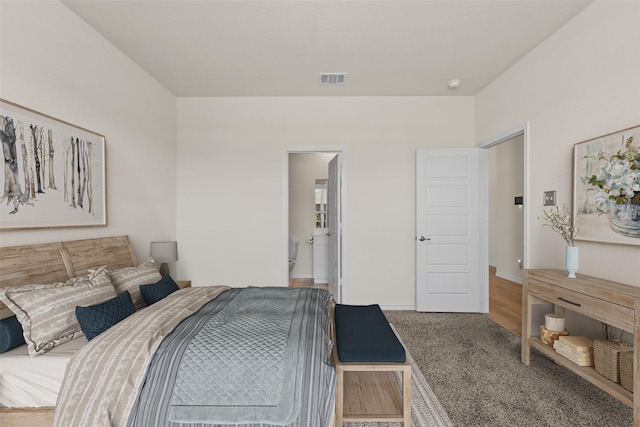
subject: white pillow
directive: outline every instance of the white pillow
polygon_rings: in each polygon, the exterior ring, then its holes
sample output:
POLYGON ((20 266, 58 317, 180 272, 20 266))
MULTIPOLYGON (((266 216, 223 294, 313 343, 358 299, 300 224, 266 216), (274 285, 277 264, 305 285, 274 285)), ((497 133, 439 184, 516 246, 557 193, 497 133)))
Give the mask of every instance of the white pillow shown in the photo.
POLYGON ((0 300, 5 303, 10 310, 15 313, 22 326, 25 340, 28 345, 29 354, 33 356, 42 355, 56 346, 69 341, 83 335, 75 313, 75 306, 88 306, 103 303, 117 295, 104 266, 85 277, 77 277, 62 283, 25 285, 25 286, 0 289, 0 300))
POLYGON ((139 288, 140 285, 153 284, 157 283, 162 278, 152 258, 150 258, 142 264, 137 267, 127 267, 115 270, 109 271, 110 276, 117 293, 120 294, 128 290, 134 303, 136 310, 146 307, 145 303, 139 288))

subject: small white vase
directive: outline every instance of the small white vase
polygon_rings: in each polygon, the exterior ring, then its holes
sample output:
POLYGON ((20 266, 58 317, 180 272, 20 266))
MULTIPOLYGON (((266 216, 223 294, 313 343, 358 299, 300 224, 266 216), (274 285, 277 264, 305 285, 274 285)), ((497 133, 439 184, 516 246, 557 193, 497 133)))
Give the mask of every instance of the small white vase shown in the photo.
POLYGON ((578 270, 579 266, 579 248, 577 247, 568 246, 566 249, 566 269, 568 273, 568 278, 576 278, 575 274, 578 270))

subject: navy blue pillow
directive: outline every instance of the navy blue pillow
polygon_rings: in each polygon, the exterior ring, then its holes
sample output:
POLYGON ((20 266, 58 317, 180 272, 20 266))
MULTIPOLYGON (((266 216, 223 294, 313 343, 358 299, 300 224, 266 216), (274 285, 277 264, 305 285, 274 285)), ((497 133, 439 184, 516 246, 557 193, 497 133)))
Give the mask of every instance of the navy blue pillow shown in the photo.
POLYGON ((92 339, 135 312, 136 310, 129 292, 125 291, 116 297, 97 305, 86 307, 76 306, 76 316, 83 332, 88 340, 92 339))
POLYGON ((140 285, 139 287, 143 298, 148 307, 166 297, 170 294, 180 289, 179 287, 169 275, 165 275, 161 280, 154 284, 140 285))
POLYGON ((23 329, 16 316, 13 316, 0 320, 0 353, 3 353, 19 346, 26 344, 23 333, 23 329))

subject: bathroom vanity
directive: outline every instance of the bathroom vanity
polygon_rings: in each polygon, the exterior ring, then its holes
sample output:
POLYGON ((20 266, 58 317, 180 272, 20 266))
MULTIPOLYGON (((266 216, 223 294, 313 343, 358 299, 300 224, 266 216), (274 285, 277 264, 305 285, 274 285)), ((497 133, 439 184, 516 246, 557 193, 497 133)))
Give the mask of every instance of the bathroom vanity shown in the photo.
POLYGON ((323 284, 328 283, 328 266, 329 258, 328 260, 329 237, 327 236, 328 228, 315 228, 313 234, 313 274, 314 284, 323 284))

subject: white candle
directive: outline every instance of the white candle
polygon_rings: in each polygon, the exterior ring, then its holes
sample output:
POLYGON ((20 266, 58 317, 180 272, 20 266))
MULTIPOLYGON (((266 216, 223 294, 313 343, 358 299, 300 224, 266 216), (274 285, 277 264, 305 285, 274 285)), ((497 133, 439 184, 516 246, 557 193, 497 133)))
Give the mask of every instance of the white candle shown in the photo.
POLYGON ((562 315, 550 313, 545 315, 545 328, 549 330, 559 332, 564 331, 565 327, 565 320, 562 315))

